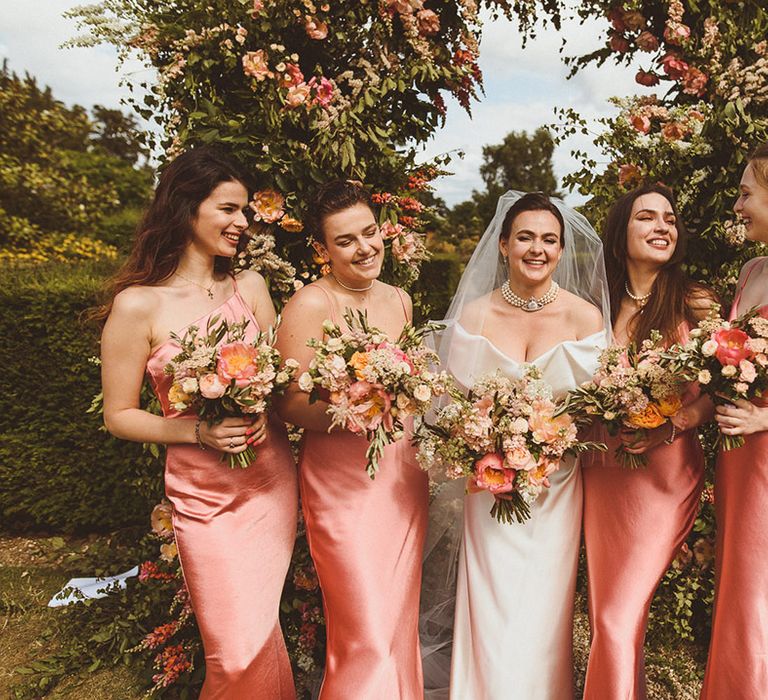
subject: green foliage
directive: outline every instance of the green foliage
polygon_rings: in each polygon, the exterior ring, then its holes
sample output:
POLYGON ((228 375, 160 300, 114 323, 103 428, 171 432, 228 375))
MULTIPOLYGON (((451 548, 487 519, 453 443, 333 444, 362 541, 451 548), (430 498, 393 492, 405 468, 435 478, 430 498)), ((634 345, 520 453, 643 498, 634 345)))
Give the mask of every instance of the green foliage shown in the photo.
MULTIPOLYGON (((49 260, 115 258, 115 249, 101 241, 100 223, 126 206, 144 206, 151 183, 151 172, 147 167, 138 168, 129 159, 134 138, 119 130, 118 112, 97 108, 97 114, 108 122, 92 121, 81 106, 67 107, 54 98, 49 88, 41 89, 32 76, 20 77, 11 73, 5 65, 0 73, 0 122, 4 123, 0 137, 0 260, 18 262, 39 262, 49 260), (124 152, 116 156, 122 138, 125 142, 124 152)), ((125 116, 123 126, 126 131, 136 125, 131 118, 125 116)))
POLYGON ((414 296, 419 297, 422 318, 415 319, 418 324, 429 319, 440 319, 444 317, 457 286, 463 269, 461 262, 457 255, 448 253, 440 253, 432 256, 422 267, 421 272, 413 290, 414 296))
POLYGON ((0 360, 5 368, 0 381, 0 389, 5 398, 0 418, 0 517, 3 529, 100 530, 142 521, 155 499, 159 485, 158 467, 142 455, 141 447, 105 437, 97 418, 87 413, 99 385, 99 367, 87 359, 98 353, 96 330, 84 326, 77 320, 80 313, 94 304, 95 294, 105 273, 104 265, 83 264, 79 265, 47 265, 34 270, 3 270, 0 303, 0 360))

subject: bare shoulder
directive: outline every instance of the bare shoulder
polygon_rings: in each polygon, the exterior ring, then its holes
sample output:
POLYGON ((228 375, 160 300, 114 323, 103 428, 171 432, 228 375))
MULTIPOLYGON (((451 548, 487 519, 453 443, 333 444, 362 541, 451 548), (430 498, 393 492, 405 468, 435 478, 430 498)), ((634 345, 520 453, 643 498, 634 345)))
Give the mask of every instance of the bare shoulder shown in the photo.
POLYGON ((243 296, 255 297, 267 290, 267 286, 264 277, 258 272, 254 270, 243 270, 237 273, 236 278, 237 285, 240 292, 243 296))
POLYGON ((153 314, 163 300, 162 295, 157 288, 146 286, 131 286, 118 293, 114 298, 110 316, 128 321, 146 321, 152 318, 153 314))
POLYGON ((759 256, 749 260, 742 266, 739 277, 738 286, 741 287, 745 282, 748 276, 753 269, 765 263, 768 257, 764 256, 759 256))
POLYGON ((605 324, 601 310, 592 303, 566 290, 560 290, 563 295, 563 301, 567 304, 568 314, 573 323, 574 327, 578 329, 578 334, 579 338, 587 337, 604 329, 605 324))
POLYGON ((283 313, 283 317, 296 314, 310 316, 327 314, 329 310, 329 304, 327 293, 319 287, 321 282, 319 280, 304 286, 293 294, 284 308, 283 313))

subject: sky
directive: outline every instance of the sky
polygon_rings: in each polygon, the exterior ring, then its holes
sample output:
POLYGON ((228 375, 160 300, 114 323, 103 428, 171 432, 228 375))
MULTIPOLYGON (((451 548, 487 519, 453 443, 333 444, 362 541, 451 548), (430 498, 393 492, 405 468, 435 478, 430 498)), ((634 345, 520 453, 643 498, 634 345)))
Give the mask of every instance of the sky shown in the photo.
MULTIPOLYGON (((480 63, 485 82, 485 97, 473 106, 471 120, 454 100, 449 99, 446 123, 425 146, 422 156, 425 160, 432 156, 447 152, 464 151, 464 160, 454 159, 449 167, 455 174, 437 181, 435 192, 451 206, 470 197, 473 189, 483 189, 479 173, 484 145, 500 143, 509 131, 533 131, 540 126, 554 122, 554 107, 571 107, 590 121, 615 113, 607 99, 613 95, 623 96, 641 91, 633 80, 638 66, 618 67, 607 63, 599 68, 591 67, 566 81, 568 71, 559 52, 563 36, 567 39, 566 54, 580 55, 595 48, 604 24, 597 22, 581 25, 574 21, 565 22, 561 32, 543 27, 524 49, 516 26, 504 19, 486 20, 484 27, 480 63)), ((6 2, 0 3, 0 60, 8 59, 10 69, 19 73, 27 71, 53 90, 54 96, 67 104, 119 106, 128 89, 120 86, 121 75, 129 74, 133 80, 150 77, 151 73, 136 60, 118 72, 115 48, 107 46, 61 49, 61 44, 78 34, 76 23, 63 17, 64 12, 81 3, 75 0, 37 0, 33 2, 6 2)), ((600 156, 587 136, 572 137, 556 149, 553 160, 558 178, 578 168, 569 152, 576 147, 586 150, 600 161, 600 156)), ((579 204, 583 198, 565 192, 568 203, 579 204)))

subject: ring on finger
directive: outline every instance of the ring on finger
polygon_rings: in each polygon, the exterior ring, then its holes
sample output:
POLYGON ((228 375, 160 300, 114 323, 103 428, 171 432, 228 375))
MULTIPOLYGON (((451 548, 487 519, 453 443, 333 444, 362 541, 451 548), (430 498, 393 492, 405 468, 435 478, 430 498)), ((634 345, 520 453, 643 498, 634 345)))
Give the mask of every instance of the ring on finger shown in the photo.
POLYGON ((235 447, 235 445, 234 440, 230 440, 228 445, 229 449, 234 449, 235 447))

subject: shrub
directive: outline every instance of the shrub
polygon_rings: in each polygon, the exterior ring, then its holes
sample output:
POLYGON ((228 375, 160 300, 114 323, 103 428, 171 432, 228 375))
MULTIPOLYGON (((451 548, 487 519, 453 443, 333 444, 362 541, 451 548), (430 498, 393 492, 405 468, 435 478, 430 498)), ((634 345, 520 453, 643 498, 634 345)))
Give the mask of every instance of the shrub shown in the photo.
POLYGON ((3 410, 0 414, 0 521, 4 529, 44 528, 65 531, 106 529, 142 522, 159 492, 160 474, 139 446, 104 437, 98 419, 86 412, 99 388, 99 367, 88 359, 98 352, 96 328, 88 328, 76 320, 81 312, 94 303, 94 295, 108 268, 102 264, 84 263, 56 265, 48 264, 29 270, 0 269, 0 361, 4 369, 0 382, 3 410))

